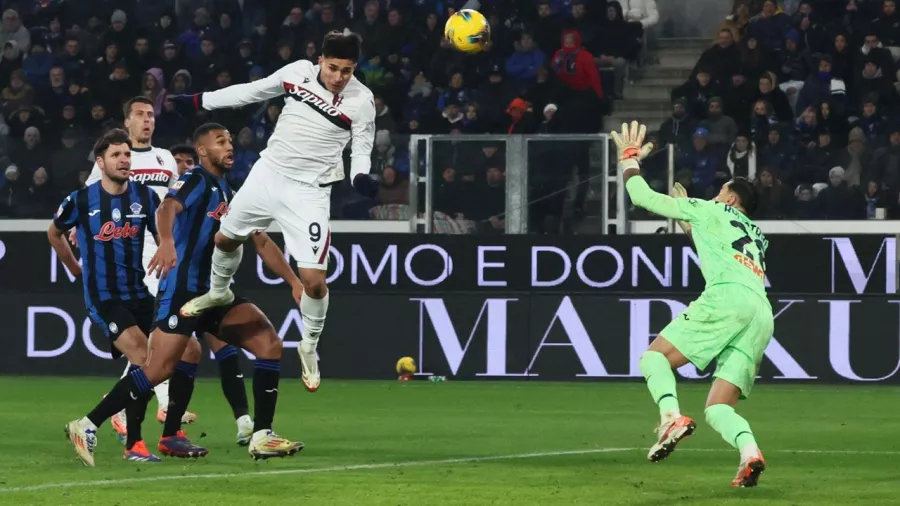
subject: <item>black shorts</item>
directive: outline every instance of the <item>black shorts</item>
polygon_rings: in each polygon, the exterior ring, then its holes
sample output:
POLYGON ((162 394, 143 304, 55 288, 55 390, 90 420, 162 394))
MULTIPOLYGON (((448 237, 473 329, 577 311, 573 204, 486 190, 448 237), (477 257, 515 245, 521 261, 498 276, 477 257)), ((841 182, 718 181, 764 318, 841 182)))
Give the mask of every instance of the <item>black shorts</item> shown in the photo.
MULTIPOLYGON (((113 344, 125 329, 136 326, 147 336, 153 327, 154 315, 154 298, 148 297, 130 300, 109 300, 97 303, 88 307, 90 317, 104 332, 113 344)), ((112 344, 111 353, 114 359, 122 355, 120 351, 112 344)))
POLYGON ((250 301, 237 295, 231 304, 210 309, 197 317, 185 317, 180 314, 181 307, 191 300, 204 294, 193 292, 177 292, 171 296, 164 295, 156 300, 156 315, 153 327, 167 333, 189 336, 196 333, 198 337, 207 332, 218 337, 220 324, 227 313, 235 307, 250 301))

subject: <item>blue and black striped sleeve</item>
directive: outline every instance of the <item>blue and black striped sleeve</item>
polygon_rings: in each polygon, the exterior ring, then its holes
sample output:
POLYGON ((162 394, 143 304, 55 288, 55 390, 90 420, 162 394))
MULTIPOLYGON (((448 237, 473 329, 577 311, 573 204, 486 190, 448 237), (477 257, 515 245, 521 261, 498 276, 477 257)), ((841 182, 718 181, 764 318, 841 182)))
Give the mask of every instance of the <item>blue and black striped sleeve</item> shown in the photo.
POLYGON ((54 226, 63 231, 67 231, 77 225, 79 217, 78 207, 77 203, 78 191, 75 191, 65 198, 59 207, 53 219, 54 226))
POLYGON ((192 171, 186 171, 172 187, 168 191, 166 198, 174 198, 181 202, 185 208, 190 208, 203 194, 206 189, 206 182, 204 177, 199 173, 192 171))

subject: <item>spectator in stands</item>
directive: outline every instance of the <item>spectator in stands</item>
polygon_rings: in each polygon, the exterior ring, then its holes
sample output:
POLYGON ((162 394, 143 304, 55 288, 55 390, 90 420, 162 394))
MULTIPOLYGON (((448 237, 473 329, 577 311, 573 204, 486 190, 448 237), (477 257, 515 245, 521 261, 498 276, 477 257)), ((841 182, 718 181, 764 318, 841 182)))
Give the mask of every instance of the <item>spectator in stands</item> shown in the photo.
POLYGON ((805 220, 817 219, 819 216, 819 205, 815 198, 814 190, 812 185, 806 184, 796 186, 795 195, 796 199, 793 204, 794 216, 796 219, 805 220))
POLYGON ((748 35, 755 37, 760 43, 764 47, 770 50, 776 51, 782 48, 784 41, 783 35, 789 25, 790 21, 789 17, 778 9, 775 0, 764 0, 762 8, 762 12, 757 16, 751 19, 749 26, 747 30, 748 35))
POLYGON ((511 117, 506 133, 511 135, 520 134, 531 134, 536 132, 537 128, 537 123, 530 105, 523 98, 515 98, 510 103, 506 113, 511 117))
POLYGON ((866 218, 871 219, 883 219, 886 206, 886 198, 877 181, 868 181, 866 188, 865 200, 866 206, 866 218))
POLYGON ((696 192, 704 195, 710 190, 722 163, 720 154, 711 146, 707 140, 709 133, 705 128, 700 127, 693 134, 692 149, 681 153, 676 164, 679 169, 685 169, 691 172, 692 185, 696 192))
POLYGON ((829 186, 820 191, 817 197, 821 219, 865 219, 865 199, 858 190, 849 186, 844 178, 844 168, 835 165, 828 173, 829 186))
POLYGON ((844 177, 850 186, 859 186, 871 177, 872 157, 872 152, 867 149, 865 136, 861 128, 855 127, 849 133, 847 146, 840 156, 838 165, 845 168, 845 172, 844 177))
POLYGON ((734 142, 731 146, 726 156, 726 162, 727 172, 720 170, 717 174, 717 179, 715 186, 719 187, 735 177, 742 177, 752 181, 756 178, 757 168, 757 148, 750 138, 749 132, 743 131, 738 134, 734 142))
POLYGON ((4 178, 0 183, 0 216, 11 217, 17 217, 16 212, 17 204, 23 191, 23 185, 18 168, 13 164, 8 164, 4 171, 4 178))
POLYGON ((749 82, 742 71, 736 71, 730 78, 730 83, 724 88, 723 95, 724 109, 725 115, 734 119, 737 124, 745 127, 749 123, 753 107, 753 100, 756 94, 756 82, 749 82))
POLYGON ((700 122, 702 127, 708 131, 707 141, 713 146, 721 149, 731 145, 738 132, 738 126, 734 119, 725 115, 724 110, 724 104, 721 98, 717 97, 713 97, 709 102, 708 106, 707 119, 700 122))
POLYGON ((881 16, 873 21, 872 26, 873 31, 881 42, 882 46, 890 52, 895 62, 900 58, 900 13, 897 12, 896 4, 896 0, 883 0, 881 16))
POLYGON ((392 167, 388 166, 383 169, 380 180, 376 201, 379 205, 405 205, 409 203, 409 179, 400 178, 396 170, 392 167))
POLYGON ((835 78, 832 74, 831 57, 827 55, 820 55, 817 64, 818 71, 807 78, 798 95, 795 111, 802 111, 809 107, 818 108, 823 102, 830 102, 836 113, 842 115, 847 107, 846 85, 842 80, 835 78))
POLYGON ((878 146, 884 143, 884 138, 886 137, 884 117, 879 113, 877 96, 870 94, 863 99, 862 110, 862 116, 853 124, 861 129, 865 136, 868 144, 872 146, 878 146))
POLYGON ((777 119, 774 114, 774 110, 769 102, 762 100, 758 100, 754 103, 752 113, 749 120, 750 135, 753 141, 758 146, 763 147, 768 141, 768 135, 773 125, 777 123, 777 119))
POLYGON ((766 145, 760 151, 762 163, 772 170, 776 177, 780 180, 785 182, 791 179, 795 163, 798 156, 798 151, 794 145, 790 142, 790 133, 786 124, 773 124, 769 131, 766 145))
POLYGON ((812 4, 808 1, 803 1, 800 5, 798 11, 792 17, 792 24, 798 31, 801 47, 812 53, 818 52, 824 45, 824 41, 827 39, 825 26, 819 20, 816 12, 814 14, 812 4))
POLYGON ((787 94, 792 110, 796 110, 796 103, 799 97, 799 93, 813 68, 812 57, 807 49, 802 49, 799 44, 799 35, 796 30, 790 29, 785 36, 784 48, 779 53, 781 61, 779 79, 781 83, 780 88, 787 94))
POLYGON ((860 97, 869 97, 875 100, 875 103, 879 110, 886 112, 893 112, 897 111, 898 101, 898 95, 893 83, 893 75, 885 75, 880 65, 877 58, 870 56, 865 58, 861 70, 856 78, 855 91, 860 97))
POLYGON ((659 19, 659 15, 656 3, 656 0, 620 0, 625 15, 625 19, 630 22, 637 22, 641 24, 644 29, 650 28, 658 23, 659 19))
POLYGON ((717 43, 710 48, 703 52, 697 63, 695 68, 703 68, 711 70, 711 76, 712 80, 722 86, 729 86, 732 76, 741 72, 742 56, 740 49, 734 41, 735 40, 731 31, 727 29, 720 29, 718 36, 717 43))
MULTIPOLYGON (((848 95, 853 97, 857 96, 855 87, 856 75, 856 52, 850 46, 848 42, 848 34, 840 33, 834 36, 833 43, 830 49, 830 53, 832 61, 832 74, 846 83, 848 87, 848 95)), ((857 104, 849 104, 854 106, 857 104)))
POLYGON ((610 1, 606 8, 607 13, 605 23, 595 38, 592 48, 598 66, 602 68, 611 68, 613 73, 613 98, 622 99, 624 95, 624 85, 626 77, 628 60, 635 60, 641 48, 639 33, 633 23, 626 22, 623 17, 622 6, 616 1, 610 1))
POLYGON ((593 55, 582 46, 580 33, 576 30, 565 30, 562 35, 562 48, 553 56, 552 63, 556 77, 570 92, 563 94, 559 114, 564 116, 567 122, 565 127, 569 132, 582 133, 599 131, 602 126, 602 100, 604 96, 599 74, 593 55))
MULTIPOLYGON (((895 60, 891 52, 884 47, 877 34, 869 29, 865 36, 865 41, 860 51, 861 55, 859 61, 874 61, 879 69, 880 68, 885 75, 894 76, 895 60)), ((895 78, 891 77, 892 81, 895 78)))
POLYGON ((678 152, 682 152, 690 149, 692 142, 692 138, 697 128, 698 124, 697 120, 688 114, 687 103, 684 98, 678 98, 673 101, 671 117, 665 120, 662 124, 659 131, 659 137, 662 145, 666 146, 670 144, 675 145, 678 152))
POLYGON ((2 24, 0 27, 0 43, 5 44, 10 41, 16 42, 16 47, 22 52, 25 53, 29 52, 31 41, 31 36, 29 30, 22 25, 18 12, 13 9, 8 9, 3 13, 2 24))
POLYGON ((792 198, 790 192, 777 177, 771 169, 765 167, 760 170, 757 178, 755 178, 754 183, 758 193, 758 206, 754 219, 784 219, 790 214, 790 210, 792 198))
POLYGON ((546 64, 546 55, 534 45, 534 41, 532 35, 528 33, 523 33, 515 46, 515 53, 506 60, 506 75, 523 90, 535 83, 537 75, 537 70, 546 64))
POLYGON ((745 37, 741 42, 741 67, 748 80, 755 82, 764 74, 778 68, 777 58, 774 52, 760 46, 756 37, 750 37, 745 37))
POLYGON ((720 26, 714 38, 714 43, 720 43, 722 30, 726 30, 730 32, 732 40, 736 42, 742 39, 750 22, 751 17, 749 9, 746 3, 742 2, 735 2, 731 14, 728 15, 720 26))
POLYGON ((764 100, 772 105, 776 118, 781 122, 792 122, 794 119, 794 114, 787 93, 778 86, 778 82, 773 72, 768 72, 760 76, 758 83, 758 93, 755 98, 757 100, 764 100))
POLYGON ((887 190, 890 194, 896 194, 900 189, 900 126, 895 123, 889 129, 888 145, 875 151, 873 165, 873 173, 871 178, 881 182, 883 188, 887 190))
POLYGON ((43 218, 51 215, 58 206, 61 197, 60 193, 49 179, 47 171, 44 167, 39 167, 33 174, 30 182, 20 196, 17 205, 16 216, 23 218, 43 218))
POLYGON ((721 94, 721 88, 712 81, 710 71, 704 67, 700 67, 697 71, 694 79, 691 79, 681 86, 673 90, 671 94, 673 101, 678 98, 684 98, 687 103, 687 110, 690 115, 697 119, 705 119, 708 114, 708 104, 709 100, 721 94))

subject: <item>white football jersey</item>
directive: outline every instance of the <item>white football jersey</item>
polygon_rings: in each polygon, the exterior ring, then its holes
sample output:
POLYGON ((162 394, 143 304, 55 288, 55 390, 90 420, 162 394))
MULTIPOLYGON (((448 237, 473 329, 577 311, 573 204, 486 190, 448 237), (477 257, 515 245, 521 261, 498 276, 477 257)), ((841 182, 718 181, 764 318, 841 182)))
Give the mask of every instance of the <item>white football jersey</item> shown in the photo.
POLYGON ((319 66, 303 59, 286 65, 271 75, 255 82, 235 85, 216 91, 203 93, 201 99, 203 109, 235 108, 284 96, 285 105, 277 121, 274 132, 260 156, 275 170, 292 179, 314 185, 327 185, 344 179, 342 151, 351 142, 351 179, 359 174, 367 174, 370 169, 375 130, 375 116, 374 97, 371 91, 353 76, 342 92, 336 95, 328 91, 319 79, 319 66))
MULTIPOLYGON (((164 199, 168 190, 178 179, 177 163, 169 150, 152 146, 148 148, 132 148, 132 173, 129 180, 150 186, 160 197, 160 201, 164 199)), ((144 256, 152 255, 156 250, 156 243, 148 229, 145 236, 144 256)), ((99 166, 95 163, 85 184, 89 185, 99 181, 103 175, 99 166)))

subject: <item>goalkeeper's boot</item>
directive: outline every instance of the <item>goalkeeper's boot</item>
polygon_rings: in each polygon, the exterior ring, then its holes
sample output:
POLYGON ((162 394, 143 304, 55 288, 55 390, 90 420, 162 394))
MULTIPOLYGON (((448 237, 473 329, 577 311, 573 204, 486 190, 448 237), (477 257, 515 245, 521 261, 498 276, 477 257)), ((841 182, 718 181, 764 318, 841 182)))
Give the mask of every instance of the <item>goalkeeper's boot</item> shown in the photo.
POLYGON ((135 442, 131 449, 124 451, 123 459, 129 461, 154 463, 161 462, 161 458, 149 452, 149 450, 143 440, 135 442))
POLYGON ((757 450, 757 454, 746 458, 742 458, 738 471, 731 484, 734 487, 753 487, 757 485, 760 477, 766 467, 764 458, 761 452, 757 450))
POLYGON ((305 447, 302 442, 293 442, 281 437, 270 430, 261 430, 254 433, 249 444, 249 452, 254 460, 263 459, 267 459, 273 457, 284 457, 294 455, 305 447))
POLYGON ((195 298, 189 301, 182 306, 180 310, 181 315, 185 317, 194 317, 198 316, 205 311, 213 308, 230 304, 234 301, 235 297, 233 293, 230 289, 226 289, 222 294, 214 294, 210 292, 195 298))
POLYGON ((127 419, 125 410, 123 409, 110 418, 111 425, 117 435, 117 438, 120 443, 125 444, 127 439, 127 419))
POLYGON ((648 458, 651 462, 658 462, 667 458, 671 453, 675 451, 676 445, 683 439, 691 435, 696 428, 696 422, 691 418, 684 416, 679 417, 663 422, 657 427, 657 431, 658 441, 649 449, 648 458))
MULTIPOLYGON (((191 412, 186 411, 182 417, 181 424, 192 424, 197 420, 197 415, 191 412)), ((165 423, 167 415, 167 409, 160 408, 157 412, 157 419, 159 423, 165 423)))
POLYGON ((238 429, 237 434, 237 444, 241 446, 246 446, 250 443, 253 433, 254 425, 252 420, 249 415, 244 415, 236 420, 238 429))
POLYGON ((300 358, 302 370, 302 381, 306 390, 310 392, 316 392, 320 385, 320 374, 318 364, 318 357, 315 347, 308 345, 301 341, 297 349, 300 358))
POLYGON ((184 431, 180 430, 174 436, 162 437, 158 444, 158 449, 160 453, 167 456, 183 458, 197 458, 206 456, 209 453, 207 449, 191 442, 184 431))
POLYGON ((97 427, 87 419, 83 418, 69 422, 65 427, 65 433, 72 444, 77 455, 84 465, 94 468, 94 454, 97 443, 97 427))

